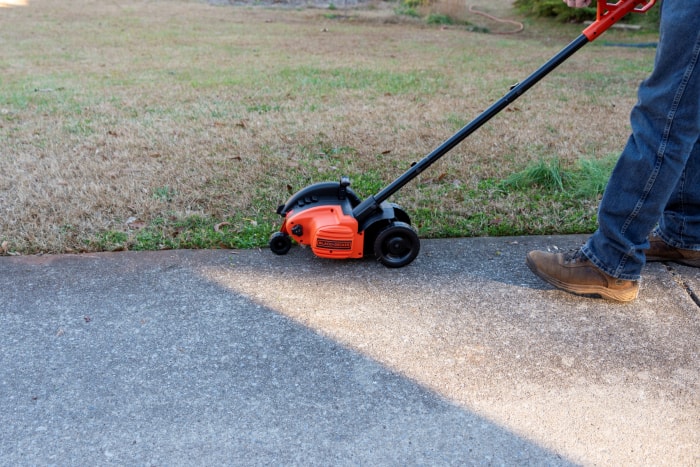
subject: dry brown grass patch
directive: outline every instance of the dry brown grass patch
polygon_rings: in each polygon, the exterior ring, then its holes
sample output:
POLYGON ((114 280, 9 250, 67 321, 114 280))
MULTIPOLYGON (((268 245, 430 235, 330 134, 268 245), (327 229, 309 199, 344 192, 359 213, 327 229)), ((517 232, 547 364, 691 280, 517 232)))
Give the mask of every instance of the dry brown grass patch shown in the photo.
MULTIPOLYGON (((408 24, 382 24, 358 12, 347 21, 325 19, 318 10, 276 10, 240 7, 214 7, 198 1, 143 1, 121 2, 35 0, 25 7, 0 11, 0 241, 7 241, 12 251, 35 252, 82 251, 101 248, 95 239, 105 232, 131 232, 128 220, 182 219, 196 214, 215 221, 275 222, 273 207, 306 183, 337 177, 341 170, 352 176, 369 173, 387 183, 442 141, 559 49, 562 43, 545 46, 538 42, 408 24)), ((568 161, 618 151, 624 140, 636 82, 644 76, 654 52, 590 47, 442 160, 421 182, 406 187, 395 199, 409 209, 432 204, 448 215, 463 216, 489 201, 464 195, 485 179, 502 177, 544 154, 568 161), (622 73, 614 66, 622 61, 628 64, 622 73), (609 79, 610 88, 594 77, 609 79)))

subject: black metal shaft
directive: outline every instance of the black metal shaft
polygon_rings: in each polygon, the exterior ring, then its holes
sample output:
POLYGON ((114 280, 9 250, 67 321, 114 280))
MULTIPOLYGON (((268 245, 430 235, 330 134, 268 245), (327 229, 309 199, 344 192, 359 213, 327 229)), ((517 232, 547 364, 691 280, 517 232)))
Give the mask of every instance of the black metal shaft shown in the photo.
POLYGON ((353 214, 360 222, 370 216, 378 208, 380 203, 386 200, 422 172, 509 105, 581 48, 590 41, 582 34, 524 80, 513 87, 509 92, 451 137, 417 163, 413 164, 407 171, 375 195, 368 198, 353 210, 353 214))

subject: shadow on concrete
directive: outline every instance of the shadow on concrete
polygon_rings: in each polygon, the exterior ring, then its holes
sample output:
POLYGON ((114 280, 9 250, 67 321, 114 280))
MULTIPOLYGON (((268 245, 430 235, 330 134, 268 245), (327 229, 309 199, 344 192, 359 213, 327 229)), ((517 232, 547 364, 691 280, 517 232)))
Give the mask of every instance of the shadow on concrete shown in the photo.
MULTIPOLYGON (((162 464, 166 465, 259 464, 332 464, 451 465, 530 464, 569 465, 568 460, 448 400, 398 372, 266 305, 246 292, 232 290, 202 272, 214 266, 245 274, 255 272, 236 269, 235 256, 222 252, 162 252, 50 257, 0 258, 1 320, 0 389, 0 422, 3 427, 0 460, 1 464, 162 464)), ((284 273, 294 273, 291 262, 284 273)))

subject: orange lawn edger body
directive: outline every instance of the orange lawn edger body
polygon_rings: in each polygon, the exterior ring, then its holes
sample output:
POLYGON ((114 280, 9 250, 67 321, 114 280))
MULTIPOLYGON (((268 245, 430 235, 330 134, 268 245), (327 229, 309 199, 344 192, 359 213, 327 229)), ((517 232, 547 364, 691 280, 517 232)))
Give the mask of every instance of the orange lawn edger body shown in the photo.
POLYGON ((362 200, 350 189, 350 180, 344 176, 339 182, 321 182, 305 187, 290 197, 276 212, 285 218, 280 230, 271 236, 269 245, 274 254, 283 255, 289 251, 293 240, 302 245, 309 246, 317 257, 336 259, 361 258, 373 253, 377 260, 388 267, 396 268, 405 266, 414 260, 419 253, 420 245, 418 234, 412 226, 408 214, 397 205, 386 201, 392 195, 510 104, 586 44, 594 40, 623 17, 631 12, 645 13, 655 4, 656 0, 620 0, 614 3, 598 0, 597 19, 577 38, 523 81, 512 87, 509 92, 432 152, 410 167, 406 172, 375 195, 362 200))

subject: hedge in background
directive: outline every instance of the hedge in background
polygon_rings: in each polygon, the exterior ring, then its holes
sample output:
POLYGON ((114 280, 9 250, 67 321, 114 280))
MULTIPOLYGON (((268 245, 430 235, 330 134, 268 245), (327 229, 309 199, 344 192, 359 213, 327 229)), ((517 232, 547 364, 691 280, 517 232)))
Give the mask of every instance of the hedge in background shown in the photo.
POLYGON ((596 14, 595 1, 591 7, 583 8, 573 8, 569 7, 561 0, 517 0, 513 3, 517 9, 524 14, 531 16, 539 17, 554 18, 563 22, 580 22, 595 19, 596 14))
MULTIPOLYGON (((552 18, 564 22, 582 22, 588 20, 594 20, 596 16, 596 3, 594 0, 589 8, 573 8, 569 7, 561 0, 515 0, 514 5, 520 12, 529 16, 548 18, 552 18)), ((653 28, 658 27, 660 16, 660 6, 661 0, 657 0, 657 4, 651 10, 644 14, 635 14, 629 15, 623 21, 630 22, 653 28)))

